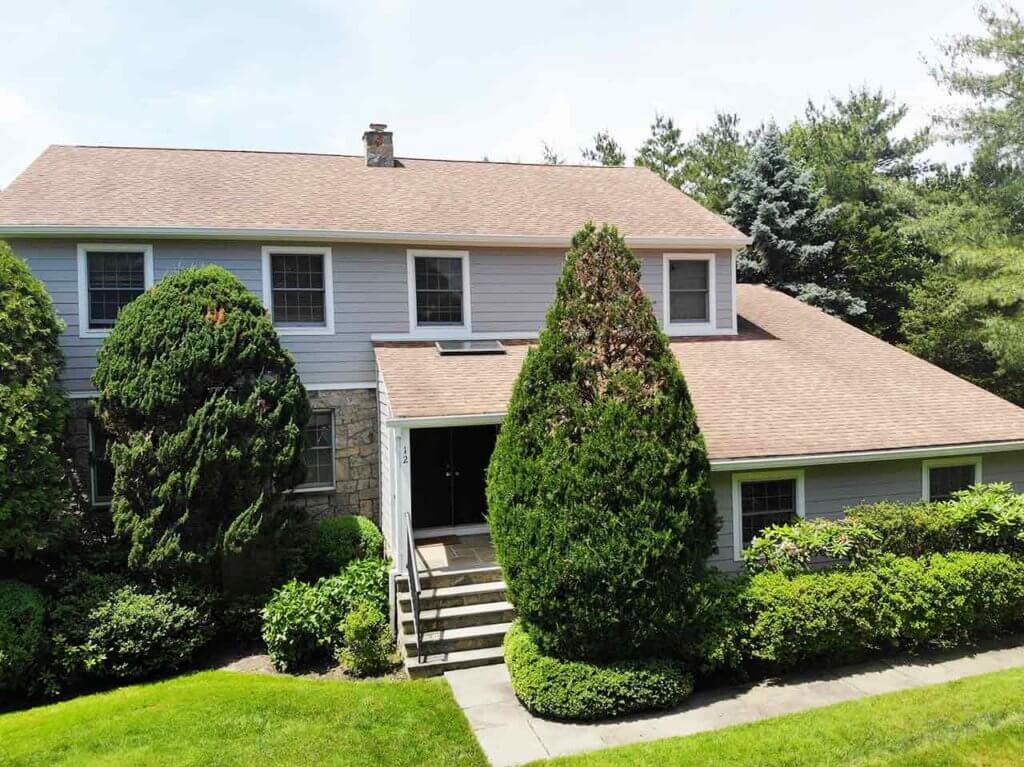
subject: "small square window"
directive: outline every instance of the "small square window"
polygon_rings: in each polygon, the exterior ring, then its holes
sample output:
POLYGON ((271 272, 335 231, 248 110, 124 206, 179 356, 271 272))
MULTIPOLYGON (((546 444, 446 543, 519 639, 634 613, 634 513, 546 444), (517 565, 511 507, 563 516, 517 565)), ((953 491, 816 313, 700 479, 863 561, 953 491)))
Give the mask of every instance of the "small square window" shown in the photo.
POLYGON ((788 524, 797 517, 797 478, 786 478, 760 481, 745 481, 740 483, 741 505, 742 547, 747 547, 760 531, 770 526, 788 524))
POLYGON ((334 415, 332 410, 313 411, 303 434, 302 458, 306 468, 306 480, 295 489, 302 490, 331 489, 335 486, 334 435, 334 415))
POLYGON ((91 494, 91 501, 93 505, 108 505, 112 499, 114 479, 114 468, 109 459, 107 450, 108 442, 108 434, 97 421, 89 419, 89 454, 91 494))
POLYGON ((416 301, 416 324, 422 326, 462 326, 464 322, 463 258, 457 257, 414 256, 415 297, 416 301))
POLYGON ((954 493, 966 489, 975 484, 976 480, 976 467, 974 463, 959 465, 933 466, 928 469, 929 500, 935 502, 949 500, 954 493))

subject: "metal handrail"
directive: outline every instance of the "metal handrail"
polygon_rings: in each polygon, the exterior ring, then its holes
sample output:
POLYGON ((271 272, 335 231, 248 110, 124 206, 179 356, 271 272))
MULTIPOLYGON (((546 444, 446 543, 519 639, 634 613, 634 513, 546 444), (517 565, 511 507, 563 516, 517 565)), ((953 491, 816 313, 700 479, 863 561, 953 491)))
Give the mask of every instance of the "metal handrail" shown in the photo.
POLYGON ((418 569, 416 563, 416 553, 411 518, 411 514, 405 513, 406 531, 407 555, 406 569, 410 593, 410 599, 418 662, 423 662, 425 657, 422 651, 422 631, 420 625, 420 594, 421 590, 418 569))

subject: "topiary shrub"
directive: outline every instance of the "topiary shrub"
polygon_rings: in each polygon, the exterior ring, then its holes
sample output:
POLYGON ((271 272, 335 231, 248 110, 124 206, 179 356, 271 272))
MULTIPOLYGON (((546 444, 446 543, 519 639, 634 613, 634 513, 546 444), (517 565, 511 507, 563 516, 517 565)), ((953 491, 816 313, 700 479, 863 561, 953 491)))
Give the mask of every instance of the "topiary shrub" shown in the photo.
POLYGON ((34 588, 16 581, 0 581, 0 697, 23 691, 29 682, 41 653, 44 639, 44 621, 45 611, 43 598, 34 588))
POLYGON ((629 660, 601 664, 579 661, 567 661, 543 654, 518 621, 510 629, 505 638, 504 653, 513 688, 522 704, 534 714, 547 718, 579 721, 604 719, 627 714, 669 708, 680 705, 693 691, 693 680, 680 662, 669 660, 629 660))
POLYGON ((64 326, 57 316, 51 298, 40 281, 32 275, 24 261, 14 256, 7 244, 0 241, 0 414, 0 491, 0 555, 19 558, 31 556, 63 536, 68 527, 69 488, 63 457, 63 436, 67 414, 66 398, 58 383, 64 361, 58 340, 64 326))
POLYGON ((545 652, 561 657, 596 660, 666 654, 686 629, 689 595, 716 547, 717 519, 706 454, 684 378, 640 284, 640 265, 615 229, 588 224, 575 235, 537 346, 531 349, 518 377, 489 468, 487 492, 490 528, 511 599, 530 634, 545 652))
POLYGON ((383 551, 384 540, 382 534, 373 522, 361 516, 345 516, 343 517, 329 517, 320 521, 310 537, 305 554, 308 565, 308 576, 313 577, 337 574, 353 560, 368 558, 381 558, 383 551))
POLYGON ((116 471, 111 511, 118 531, 130 538, 129 562, 136 567, 169 569, 216 566, 225 552, 237 551, 261 533, 274 532, 288 517, 292 509, 277 502, 282 491, 300 482, 305 473, 301 458, 302 430, 311 410, 290 354, 284 350, 263 305, 238 279, 219 266, 186 269, 168 276, 124 308, 100 351, 93 381, 99 393, 98 416, 112 436, 110 455, 116 471))
POLYGON ((210 636, 209 618, 198 608, 187 604, 173 592, 144 593, 135 586, 127 586, 118 590, 89 614, 90 628, 84 650, 84 666, 95 677, 126 681, 146 678, 158 674, 177 670, 187 665, 210 636))
POLYGON ((363 602, 356 605, 351 609, 342 622, 341 631, 343 645, 337 654, 338 660, 347 671, 355 676, 368 676, 378 674, 386 670, 391 664, 391 656, 393 640, 387 615, 375 605, 363 602))

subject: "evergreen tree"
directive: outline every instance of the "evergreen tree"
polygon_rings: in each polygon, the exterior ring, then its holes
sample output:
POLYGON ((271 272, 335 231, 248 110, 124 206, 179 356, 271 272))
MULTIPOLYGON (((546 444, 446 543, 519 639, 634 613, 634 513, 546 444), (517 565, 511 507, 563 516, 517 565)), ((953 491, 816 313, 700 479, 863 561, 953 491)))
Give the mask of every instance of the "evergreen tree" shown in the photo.
POLYGON ((838 316, 847 318, 863 314, 865 307, 863 300, 852 296, 834 258, 834 243, 827 238, 835 209, 819 208, 821 193, 812 187, 811 172, 791 158, 776 124, 770 122, 761 131, 752 149, 747 166, 740 172, 730 200, 730 214, 735 225, 753 238, 753 243, 742 251, 738 260, 738 278, 745 282, 763 282, 838 316))
POLYGON ((626 156, 618 142, 607 132, 599 132, 594 135, 594 147, 581 148, 581 154, 585 162, 605 166, 621 166, 625 165, 626 156))
POLYGON ((683 155, 680 129, 676 128, 672 119, 656 113, 654 122, 651 126, 651 135, 636 152, 635 165, 649 168, 665 180, 677 187, 682 183, 678 174, 683 155))
POLYGON ((566 162, 565 158, 557 152, 553 145, 549 145, 546 141, 542 141, 542 156, 544 164, 559 165, 564 165, 566 162))
POLYGON ((686 635, 691 594, 716 546, 718 522, 709 479, 709 463, 684 378, 641 286, 639 263, 614 228, 587 225, 574 236, 544 329, 520 372, 489 468, 487 490, 490 527, 512 600, 527 630, 544 651, 567 658, 608 659, 671 652, 686 635))
POLYGON ((739 173, 746 164, 749 153, 749 142, 740 135, 738 114, 717 113, 711 127, 697 133, 693 139, 682 146, 681 163, 677 176, 683 190, 706 208, 720 214, 725 214, 739 173))
POLYGON ((67 413, 67 402, 58 380, 64 362, 58 338, 64 327, 44 286, 30 271, 26 263, 14 255, 5 243, 0 242, 0 469, 0 556, 20 558, 29 557, 57 541, 68 530, 70 497, 62 446, 67 413))
POLYGON ((301 481, 305 473, 301 458, 302 429, 309 417, 309 405, 290 354, 283 349, 267 313, 257 298, 235 277, 219 266, 186 269, 166 277, 123 309, 99 353, 93 383, 100 393, 97 411, 103 425, 111 435, 110 455, 115 471, 112 513, 117 531, 130 539, 129 561, 132 566, 158 570, 194 569, 215 576, 223 554, 239 550, 261 533, 274 531, 288 519, 289 508, 278 503, 281 492, 301 481))

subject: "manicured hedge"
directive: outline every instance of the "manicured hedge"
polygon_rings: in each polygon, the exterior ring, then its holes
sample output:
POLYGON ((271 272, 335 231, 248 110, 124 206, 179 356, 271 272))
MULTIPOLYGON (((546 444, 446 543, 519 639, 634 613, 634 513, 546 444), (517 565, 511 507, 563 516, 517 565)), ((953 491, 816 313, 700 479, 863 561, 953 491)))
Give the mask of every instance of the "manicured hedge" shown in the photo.
POLYGON ((339 574, 349 563, 357 559, 372 558, 380 559, 383 551, 383 535, 373 522, 361 516, 327 517, 317 524, 306 547, 306 554, 309 577, 314 578, 339 574))
POLYGON ((745 663, 777 670, 853 660, 881 652, 952 646, 980 637, 998 634, 1024 625, 1024 562, 1003 554, 957 552, 917 558, 883 557, 862 568, 825 571, 789 577, 779 573, 763 573, 750 578, 741 590, 738 603, 745 663))
POLYGON ((603 664, 562 660, 543 654, 521 624, 517 621, 507 633, 504 646, 506 662, 514 691, 525 707, 535 715, 562 720, 597 720, 633 713, 669 708, 680 705, 693 691, 693 678, 678 661, 654 659, 644 660, 626 660, 603 664))
POLYGON ((43 599, 37 591, 28 585, 15 581, 0 581, 0 700, 8 694, 22 691, 27 683, 41 652, 44 634, 43 629, 45 608, 43 599))

